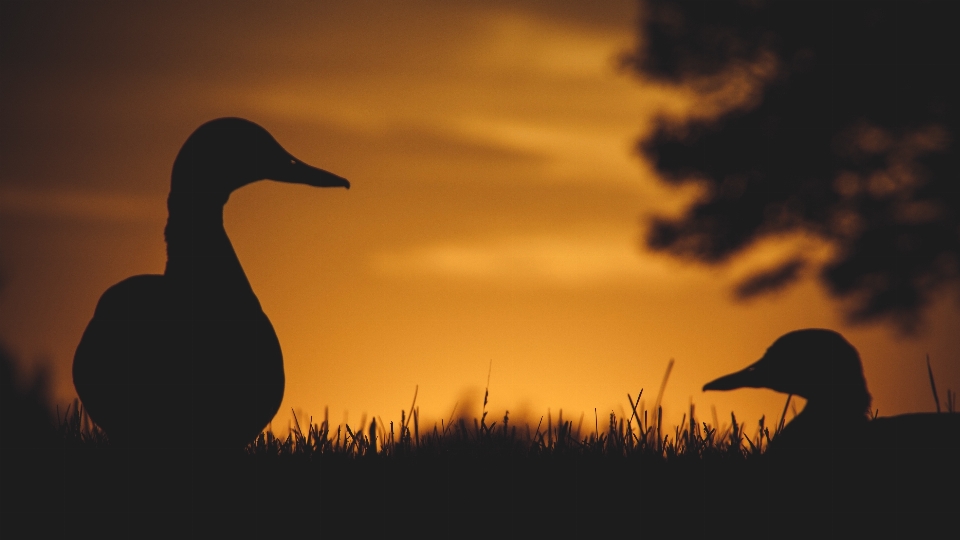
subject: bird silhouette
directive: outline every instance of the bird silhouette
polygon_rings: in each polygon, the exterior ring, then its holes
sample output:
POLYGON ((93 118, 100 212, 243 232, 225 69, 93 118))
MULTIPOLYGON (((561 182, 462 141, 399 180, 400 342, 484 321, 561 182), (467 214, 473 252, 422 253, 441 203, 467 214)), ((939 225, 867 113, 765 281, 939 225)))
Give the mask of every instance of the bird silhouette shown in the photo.
POLYGON ((241 118, 221 118, 203 124, 186 140, 173 165, 166 226, 167 262, 163 275, 136 275, 111 286, 102 296, 74 354, 73 377, 76 390, 91 419, 106 432, 112 443, 134 447, 158 447, 188 444, 200 447, 241 447, 253 440, 275 415, 282 399, 285 379, 280 345, 274 330, 251 287, 223 227, 223 208, 233 190, 263 179, 321 187, 350 187, 346 179, 306 164, 292 156, 263 127, 241 118))
POLYGON ((868 391, 858 351, 839 332, 823 329, 804 329, 785 334, 771 345, 761 359, 741 371, 721 377, 704 385, 703 390, 729 390, 746 387, 765 388, 806 398, 807 403, 803 409, 772 442, 770 449, 822 447, 827 443, 836 448, 849 447, 910 446, 922 441, 926 445, 936 447, 960 447, 960 414, 932 414, 918 413, 887 417, 871 418, 871 397, 868 391))
POLYGON ((960 414, 917 413, 873 418, 870 397, 857 350, 839 333, 824 329, 804 329, 785 334, 771 345, 761 359, 742 370, 719 378, 704 385, 703 390, 730 390, 740 388, 765 388, 806 398, 805 408, 771 441, 767 454, 769 477, 768 489, 779 488, 779 493, 768 495, 776 508, 807 512, 827 512, 826 516, 861 516, 859 524, 867 514, 883 520, 897 512, 954 513, 952 500, 928 488, 937 478, 948 486, 960 479, 957 456, 960 449, 960 414))

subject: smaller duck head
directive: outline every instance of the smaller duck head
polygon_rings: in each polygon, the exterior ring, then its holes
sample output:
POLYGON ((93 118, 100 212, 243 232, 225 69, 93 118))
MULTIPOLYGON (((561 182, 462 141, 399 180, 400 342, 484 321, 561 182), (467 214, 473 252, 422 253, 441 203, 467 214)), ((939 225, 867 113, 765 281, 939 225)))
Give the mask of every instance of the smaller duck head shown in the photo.
POLYGON ((319 187, 351 187, 347 180, 330 172, 308 165, 291 155, 263 128, 254 122, 239 118, 221 118, 207 122, 195 130, 183 145, 174 163, 170 193, 183 192, 223 204, 234 190, 257 181, 267 179, 290 183, 296 183, 319 187))
POLYGON ((867 409, 870 401, 859 355, 856 349, 839 333, 824 329, 804 329, 785 334, 771 345, 761 359, 742 370, 719 378, 704 385, 703 390, 730 390, 740 388, 768 388, 779 392, 798 395, 810 401, 833 401, 840 397, 846 396, 859 402, 865 399, 867 409))

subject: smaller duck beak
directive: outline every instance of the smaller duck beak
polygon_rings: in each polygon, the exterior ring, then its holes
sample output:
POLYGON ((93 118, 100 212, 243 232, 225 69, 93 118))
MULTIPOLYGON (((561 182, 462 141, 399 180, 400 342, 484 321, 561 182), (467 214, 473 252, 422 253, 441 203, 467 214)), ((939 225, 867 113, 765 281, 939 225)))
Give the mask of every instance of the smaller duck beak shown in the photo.
POLYGON ((303 184, 315 187, 339 187, 350 188, 350 182, 346 179, 322 169, 313 167, 291 156, 289 156, 289 164, 274 180, 290 183, 296 183, 303 184))
POLYGON ((750 388, 766 388, 767 386, 761 382, 762 375, 762 371, 756 368, 761 361, 755 363, 740 371, 720 377, 708 383, 703 386, 703 391, 714 390, 729 390, 747 387, 750 388))

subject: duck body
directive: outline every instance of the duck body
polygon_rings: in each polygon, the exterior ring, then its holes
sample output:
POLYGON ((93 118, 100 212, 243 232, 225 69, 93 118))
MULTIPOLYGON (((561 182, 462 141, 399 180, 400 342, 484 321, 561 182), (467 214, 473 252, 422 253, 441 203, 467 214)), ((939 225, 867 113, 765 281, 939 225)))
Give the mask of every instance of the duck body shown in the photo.
POLYGON ((838 333, 823 329, 806 329, 788 333, 774 342, 761 359, 744 369, 707 383, 703 390, 730 390, 738 388, 766 388, 803 397, 807 400, 805 407, 771 442, 764 458, 768 460, 770 487, 780 491, 770 499, 777 501, 775 511, 844 513, 861 516, 872 515, 887 518, 897 512, 955 512, 951 500, 928 488, 934 482, 952 486, 960 477, 960 414, 918 413, 872 418, 871 403, 858 351, 838 333))
POLYGON ((775 341, 760 360, 740 371, 719 378, 706 384, 704 390, 730 390, 740 388, 766 388, 785 393, 799 395, 807 400, 805 407, 782 431, 770 445, 771 452, 777 452, 785 448, 836 447, 901 447, 921 444, 933 447, 960 447, 960 414, 915 413, 889 417, 871 418, 871 396, 868 392, 859 352, 837 332, 824 329, 806 329, 788 333, 775 341))
POLYGON ((275 332, 253 291, 223 227, 223 207, 233 189, 266 178, 309 185, 350 187, 346 179, 306 165, 289 155, 263 128, 243 119, 229 118, 208 122, 190 136, 176 160, 168 201, 169 217, 165 231, 168 258, 164 275, 137 275, 115 284, 103 294, 77 348, 73 367, 74 385, 89 415, 115 443, 134 447, 184 445, 211 447, 241 447, 253 440, 278 411, 285 384, 281 347, 275 332))
POLYGON ((203 306, 215 305, 187 293, 175 280, 163 275, 139 275, 124 280, 105 291, 78 347, 74 365, 74 382, 89 416, 117 443, 134 447, 176 445, 191 441, 200 446, 241 447, 255 438, 276 413, 282 400, 285 381, 281 348, 271 323, 253 296, 256 306, 217 312, 203 306))

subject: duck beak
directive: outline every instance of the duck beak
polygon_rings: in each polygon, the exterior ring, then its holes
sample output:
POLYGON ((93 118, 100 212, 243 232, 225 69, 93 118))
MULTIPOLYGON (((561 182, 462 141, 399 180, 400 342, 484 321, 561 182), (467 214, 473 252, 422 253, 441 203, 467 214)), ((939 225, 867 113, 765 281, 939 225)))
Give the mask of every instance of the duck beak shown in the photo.
POLYGON ((703 391, 714 390, 729 390, 747 387, 750 388, 765 388, 768 386, 762 382, 762 370, 758 369, 759 361, 740 371, 720 377, 708 383, 703 386, 703 391))
POLYGON ((289 163, 278 177, 273 179, 284 182, 302 184, 316 187, 343 187, 349 189, 350 185, 348 180, 325 170, 313 167, 297 159, 292 156, 288 155, 289 163))

